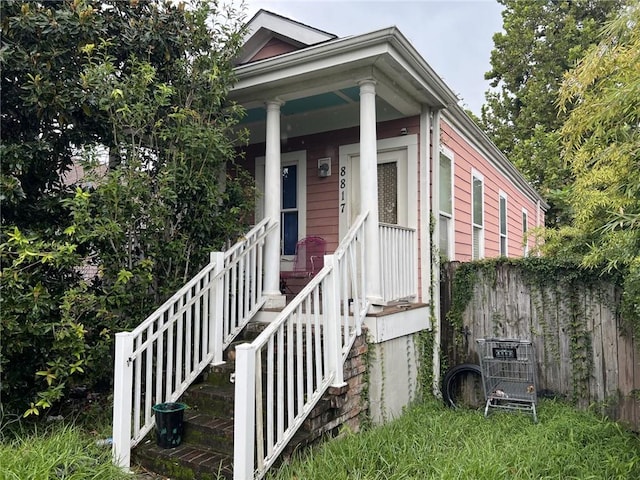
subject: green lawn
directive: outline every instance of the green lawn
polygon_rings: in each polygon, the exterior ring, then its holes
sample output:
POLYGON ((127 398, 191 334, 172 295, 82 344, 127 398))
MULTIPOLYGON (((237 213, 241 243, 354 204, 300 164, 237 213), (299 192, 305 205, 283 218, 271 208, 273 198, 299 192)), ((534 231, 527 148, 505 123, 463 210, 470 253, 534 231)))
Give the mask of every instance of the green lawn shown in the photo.
MULTIPOLYGON (((539 423, 534 424, 529 414, 494 413, 486 420, 479 411, 467 410, 452 411, 434 400, 412 408, 401 418, 387 425, 358 434, 345 434, 343 438, 324 444, 303 457, 283 466, 268 477, 273 480, 444 479, 511 479, 608 479, 640 480, 640 437, 591 413, 576 412, 570 405, 548 400, 538 404, 539 423)), ((95 479, 132 479, 111 465, 109 448, 96 446, 94 441, 104 435, 55 423, 36 433, 24 434, 12 439, 0 434, 0 480, 95 479)))
POLYGON ((576 412, 570 405, 548 400, 539 403, 539 423, 533 424, 531 415, 496 412, 485 419, 482 412, 471 410, 450 410, 434 401, 412 408, 401 418, 383 427, 376 428, 361 434, 346 434, 343 438, 316 448, 313 453, 284 466, 271 479, 321 480, 394 479, 559 479, 640 479, 640 440, 638 436, 625 430, 618 425, 590 413, 576 412))
POLYGON ((84 432, 81 428, 55 423, 15 437, 15 432, 4 432, 0 446, 0 480, 51 480, 55 479, 74 480, 106 480, 133 479, 133 475, 128 475, 111 463, 111 447, 96 445, 96 434, 84 432))

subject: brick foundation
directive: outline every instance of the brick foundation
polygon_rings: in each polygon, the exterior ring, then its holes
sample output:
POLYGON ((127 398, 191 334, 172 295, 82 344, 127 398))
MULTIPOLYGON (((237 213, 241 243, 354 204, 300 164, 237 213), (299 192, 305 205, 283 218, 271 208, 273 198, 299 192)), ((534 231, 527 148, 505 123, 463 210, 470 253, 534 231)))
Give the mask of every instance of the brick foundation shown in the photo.
POLYGON ((363 415, 368 413, 368 400, 366 396, 366 378, 368 346, 365 331, 356 338, 344 365, 343 372, 345 385, 341 387, 330 387, 306 419, 300 431, 293 439, 287 447, 283 455, 283 460, 289 458, 293 452, 317 443, 326 437, 336 437, 344 427, 353 433, 360 430, 363 415))

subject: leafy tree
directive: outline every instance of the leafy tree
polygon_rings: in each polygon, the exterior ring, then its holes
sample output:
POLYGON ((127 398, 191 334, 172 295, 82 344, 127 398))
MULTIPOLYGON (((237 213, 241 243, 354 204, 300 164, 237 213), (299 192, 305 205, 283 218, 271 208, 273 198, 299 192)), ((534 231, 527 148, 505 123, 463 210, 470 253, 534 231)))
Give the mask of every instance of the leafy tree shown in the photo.
POLYGON ((494 88, 486 93, 486 102, 482 110, 483 126, 495 143, 539 190, 550 200, 551 208, 547 215, 547 225, 566 222, 566 187, 572 182, 571 172, 561 160, 560 141, 558 131, 571 108, 559 111, 556 104, 557 93, 564 73, 576 64, 590 45, 597 41, 597 34, 609 14, 619 9, 620 0, 603 1, 587 0, 497 0, 505 7, 502 14, 504 31, 494 34, 494 48, 491 54, 491 70, 484 75, 494 88))
POLYGON ((567 118, 560 131, 563 141, 564 157, 575 179, 570 202, 572 213, 572 224, 556 232, 549 232, 546 247, 547 253, 580 258, 585 265, 625 272, 624 297, 625 313, 630 318, 640 319, 640 144, 640 3, 635 1, 620 11, 617 18, 607 26, 598 45, 592 47, 576 67, 565 75, 560 92, 560 105, 567 118))
POLYGON ((52 2, 2 2, 2 45, 0 52, 2 71, 2 133, 0 182, 2 201, 0 328, 3 403, 11 409, 35 413, 54 404, 75 383, 94 383, 110 379, 111 362, 105 362, 112 348, 113 333, 139 323, 147 314, 207 261, 208 253, 244 229, 243 220, 252 210, 253 190, 246 174, 233 166, 237 146, 244 141, 243 133, 234 133, 242 110, 224 100, 233 81, 232 62, 240 45, 242 17, 233 8, 218 9, 217 2, 199 1, 186 6, 172 2, 67 0, 52 2), (75 182, 63 179, 71 167, 84 167, 85 176, 75 182))

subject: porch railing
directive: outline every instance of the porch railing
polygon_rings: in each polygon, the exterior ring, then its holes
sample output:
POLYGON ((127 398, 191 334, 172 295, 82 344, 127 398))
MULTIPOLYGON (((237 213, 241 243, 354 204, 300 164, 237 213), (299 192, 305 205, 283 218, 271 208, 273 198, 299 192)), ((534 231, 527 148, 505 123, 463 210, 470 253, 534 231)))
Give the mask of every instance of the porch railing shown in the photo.
POLYGON ((130 463, 130 450, 153 428, 152 406, 157 403, 176 401, 208 364, 221 362, 223 351, 266 301, 262 296, 263 249, 265 236, 272 228, 266 218, 227 251, 211 253, 211 262, 134 330, 116 334, 113 421, 113 462, 128 470, 130 463))
POLYGON ((324 267, 253 343, 239 345, 236 349, 236 373, 234 451, 234 480, 262 478, 302 424, 304 420, 330 385, 343 385, 343 364, 355 338, 359 334, 368 306, 365 295, 364 226, 367 214, 360 216, 334 254, 325 256, 324 267), (264 366, 267 374, 262 376, 264 366))
POLYGON ((390 302, 417 297, 417 265, 416 230, 391 224, 379 224, 379 237, 380 241, 382 296, 385 302, 390 302))

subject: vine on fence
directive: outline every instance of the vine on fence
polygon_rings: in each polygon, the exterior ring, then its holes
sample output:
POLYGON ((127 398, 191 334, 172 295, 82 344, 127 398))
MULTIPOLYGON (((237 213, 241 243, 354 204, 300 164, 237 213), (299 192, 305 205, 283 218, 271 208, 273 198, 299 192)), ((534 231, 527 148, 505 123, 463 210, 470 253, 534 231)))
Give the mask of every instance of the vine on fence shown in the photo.
POLYGON ((569 334, 571 362, 573 372, 572 387, 572 398, 575 402, 580 396, 580 392, 587 388, 593 365, 591 338, 586 319, 585 303, 578 293, 587 289, 592 292, 601 300, 606 299, 609 304, 616 305, 616 313, 619 313, 618 303, 602 288, 603 282, 612 283, 617 287, 621 287, 621 276, 614 274, 603 275, 600 271, 584 268, 571 262, 551 258, 528 257, 521 259, 510 259, 502 258, 478 261, 461 264, 455 271, 452 288, 452 303, 446 318, 453 325, 456 335, 454 341, 458 346, 463 328, 464 313, 474 297, 474 293, 482 281, 496 283, 497 271, 505 265, 517 268, 531 293, 532 303, 538 315, 543 331, 533 333, 545 337, 545 355, 548 347, 554 358, 559 359, 559 348, 557 339, 552 338, 552 333, 546 318, 550 311, 560 320, 566 318, 566 327, 569 334))

